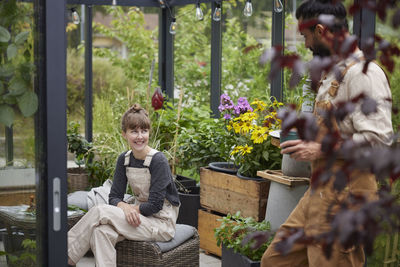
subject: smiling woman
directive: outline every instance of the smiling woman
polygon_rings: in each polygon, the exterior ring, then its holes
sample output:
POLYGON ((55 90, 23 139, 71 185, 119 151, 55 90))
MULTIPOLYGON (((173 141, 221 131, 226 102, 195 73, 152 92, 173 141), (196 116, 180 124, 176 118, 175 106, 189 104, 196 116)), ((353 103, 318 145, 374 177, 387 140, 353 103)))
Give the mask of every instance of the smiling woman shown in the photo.
POLYGON ((116 243, 125 239, 147 241, 169 241, 174 237, 177 217, 180 203, 178 195, 168 162, 164 154, 148 146, 151 123, 147 112, 139 104, 135 104, 124 113, 121 122, 122 134, 131 149, 120 154, 118 158, 113 181, 108 201, 110 205, 97 205, 89 209, 88 213, 68 232, 68 248, 69 264, 73 265, 91 248, 94 253, 97 266, 116 266, 116 243), (127 203, 123 200, 128 182, 135 196, 133 204, 127 203))

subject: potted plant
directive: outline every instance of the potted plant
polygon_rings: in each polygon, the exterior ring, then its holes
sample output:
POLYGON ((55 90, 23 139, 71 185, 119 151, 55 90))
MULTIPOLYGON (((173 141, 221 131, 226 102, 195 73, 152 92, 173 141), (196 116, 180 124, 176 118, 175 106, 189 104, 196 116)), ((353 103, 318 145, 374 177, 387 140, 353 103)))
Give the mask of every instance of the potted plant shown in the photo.
POLYGON ((245 97, 239 97, 236 106, 227 94, 221 94, 219 109, 225 121, 225 128, 230 134, 230 138, 236 141, 230 153, 239 169, 237 175, 241 178, 248 178, 257 177, 257 170, 274 169, 279 169, 281 166, 281 156, 278 148, 271 144, 271 140, 269 133, 280 128, 280 121, 277 117, 277 109, 284 104, 275 100, 268 103, 258 99, 254 99, 250 105, 245 97))
POLYGON ((260 261, 262 256, 272 240, 272 236, 256 249, 254 249, 254 241, 250 238, 252 234, 268 231, 270 230, 269 222, 262 220, 261 222, 257 222, 254 218, 250 217, 245 218, 240 215, 240 212, 233 215, 229 214, 218 221, 221 221, 220 226, 214 229, 217 245, 222 247, 222 257, 221 259, 222 267, 256 267, 260 266, 260 261))
POLYGON ((86 190, 89 185, 89 178, 86 169, 82 167, 85 163, 93 159, 92 147, 92 143, 88 142, 79 132, 80 124, 77 122, 70 122, 67 131, 68 151, 75 154, 75 162, 79 167, 68 168, 67 174, 68 178, 68 187, 70 192, 82 190, 86 190))

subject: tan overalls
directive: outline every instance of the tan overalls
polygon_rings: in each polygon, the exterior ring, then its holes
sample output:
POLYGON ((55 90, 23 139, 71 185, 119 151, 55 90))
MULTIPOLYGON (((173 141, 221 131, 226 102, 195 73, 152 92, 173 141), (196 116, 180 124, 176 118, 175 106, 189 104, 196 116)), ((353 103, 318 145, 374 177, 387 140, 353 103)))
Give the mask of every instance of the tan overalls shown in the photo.
MULTIPOLYGON (((75 264, 91 248, 94 253, 97 267, 109 267, 116 266, 116 255, 115 244, 125 239, 144 241, 168 241, 174 237, 176 222, 179 210, 179 206, 173 206, 166 198, 162 209, 157 213, 147 217, 140 215, 141 224, 137 227, 130 225, 127 221, 124 213, 121 208, 111 205, 99 205, 92 207, 73 228, 68 233, 68 255, 75 264)), ((135 195, 135 203, 132 205, 137 205, 148 200, 151 177, 149 168, 153 155, 158 151, 153 149, 146 157, 143 165, 148 168, 138 168, 126 167, 126 173, 128 181, 135 195)), ((125 160, 124 165, 128 167, 131 151, 128 151, 125 156, 125 160)))
MULTIPOLYGON (((303 228, 306 235, 316 235, 331 230, 330 223, 327 218, 328 211, 332 215, 338 211, 339 207, 339 202, 347 197, 350 192, 354 194, 362 194, 371 199, 376 198, 377 185, 374 175, 365 172, 357 171, 353 171, 350 175, 350 181, 344 190, 340 192, 333 189, 333 179, 327 184, 314 189, 314 192, 310 187, 306 192, 288 218, 281 226, 273 241, 263 256, 261 264, 262 267, 271 267, 286 266, 291 267, 300 266, 323 267, 339 267, 356 266, 363 267, 365 260, 363 249, 359 247, 345 250, 338 244, 334 244, 332 254, 330 260, 326 259, 323 253, 321 245, 311 245, 295 244, 287 256, 283 256, 274 249, 275 244, 280 241, 279 237, 279 231, 283 231, 295 228, 303 228)), ((328 99, 323 101, 316 101, 315 106, 314 114, 317 118, 320 127, 318 141, 326 134, 327 130, 318 111, 325 110, 331 108, 332 104, 328 99)), ((312 163, 312 172, 325 167, 325 159, 318 159, 312 163)), ((329 90, 329 95, 335 98, 339 85, 334 79, 329 90)), ((338 159, 334 164, 332 171, 338 170, 344 162, 338 159)), ((353 64, 346 66, 342 74, 345 75, 347 71, 353 64)), ((335 121, 332 122, 333 127, 338 127, 335 121)))

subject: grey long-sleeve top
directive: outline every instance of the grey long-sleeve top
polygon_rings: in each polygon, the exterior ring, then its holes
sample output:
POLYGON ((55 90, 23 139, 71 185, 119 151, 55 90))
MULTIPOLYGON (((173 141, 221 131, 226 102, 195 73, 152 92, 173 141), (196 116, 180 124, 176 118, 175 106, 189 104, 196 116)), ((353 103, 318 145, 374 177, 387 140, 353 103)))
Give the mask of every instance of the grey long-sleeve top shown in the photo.
MULTIPOLYGON (((140 213, 145 216, 149 216, 161 210, 163 205, 165 197, 172 205, 177 206, 179 205, 179 197, 172 176, 168 162, 165 156, 162 152, 159 152, 154 154, 149 168, 151 179, 149 191, 149 197, 147 202, 140 205, 140 213)), ((124 161, 126 152, 120 154, 117 161, 113 184, 109 196, 109 204, 116 206, 118 203, 122 201, 126 190, 127 182, 126 169, 124 165, 124 161)), ((148 168, 143 165, 144 160, 139 160, 134 158, 133 153, 131 153, 129 167, 140 168, 148 168)))

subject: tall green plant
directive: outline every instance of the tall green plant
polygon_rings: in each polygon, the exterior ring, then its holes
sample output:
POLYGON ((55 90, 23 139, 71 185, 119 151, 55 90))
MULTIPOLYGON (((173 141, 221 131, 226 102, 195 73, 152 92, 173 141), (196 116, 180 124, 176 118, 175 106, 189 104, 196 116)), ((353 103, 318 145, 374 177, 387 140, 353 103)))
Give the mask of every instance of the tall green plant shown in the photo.
MULTIPOLYGON (((106 8, 111 16, 115 18, 111 23, 110 28, 100 24, 95 24, 94 31, 109 37, 118 39, 127 47, 128 53, 127 58, 122 58, 117 51, 112 51, 108 49, 94 49, 95 55, 108 59, 113 65, 118 67, 122 70, 125 77, 135 83, 130 88, 141 94, 145 95, 149 77, 149 72, 151 68, 152 62, 157 56, 158 38, 158 33, 155 31, 147 30, 145 26, 144 16, 140 9, 136 7, 129 8, 128 12, 125 12, 123 8, 119 7, 106 8)), ((156 65, 155 70, 158 69, 156 65)))
POLYGON ((31 30, 32 21, 30 20, 32 12, 32 7, 26 4, 17 3, 16 0, 3 1, 0 6, 0 123, 10 127, 13 125, 16 113, 21 114, 25 117, 31 116, 36 112, 38 105, 38 99, 36 94, 33 90, 33 72, 34 68, 33 61, 33 44, 31 30))

